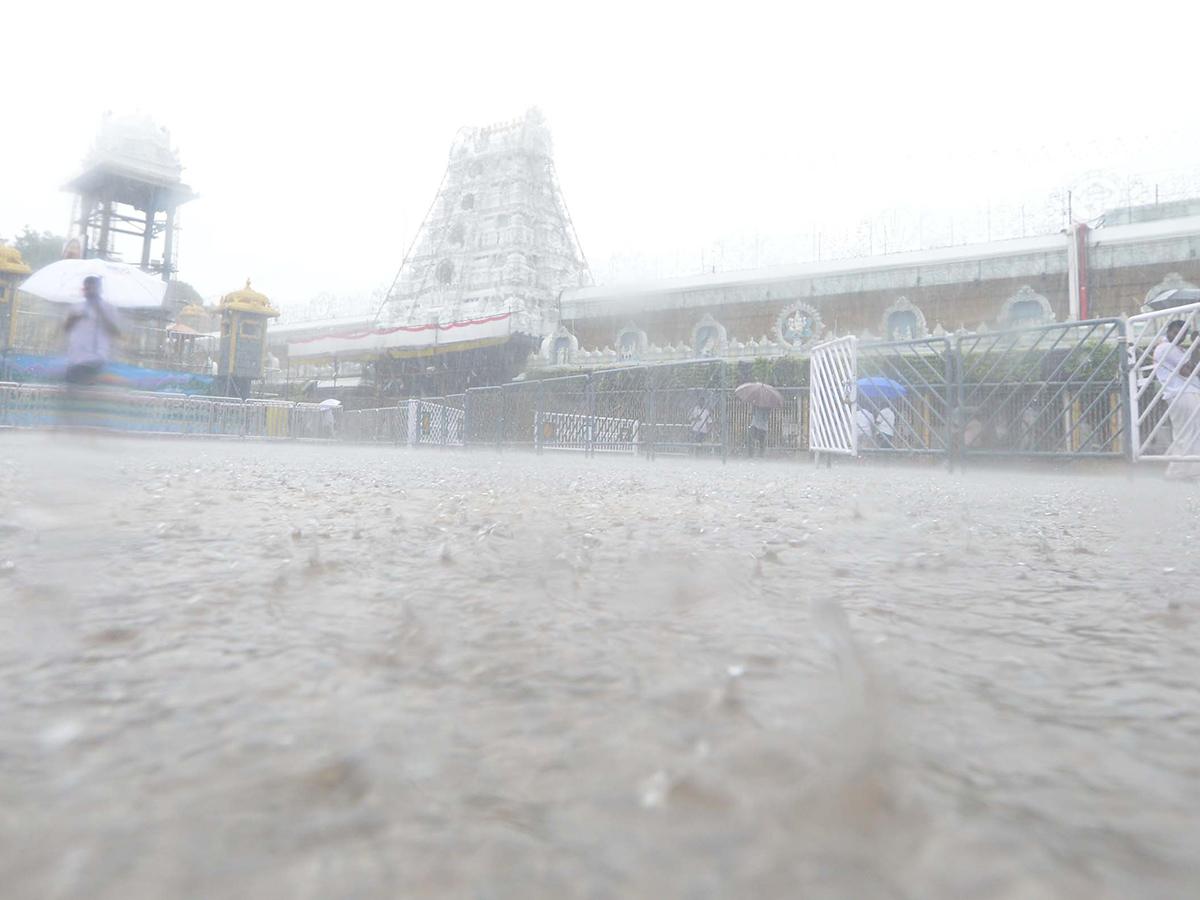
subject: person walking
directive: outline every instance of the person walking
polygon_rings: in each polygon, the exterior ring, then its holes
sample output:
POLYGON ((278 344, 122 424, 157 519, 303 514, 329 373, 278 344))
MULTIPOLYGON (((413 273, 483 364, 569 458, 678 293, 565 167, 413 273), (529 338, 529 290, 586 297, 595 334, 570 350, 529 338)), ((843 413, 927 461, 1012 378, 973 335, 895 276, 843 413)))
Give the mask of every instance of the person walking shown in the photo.
POLYGON ((711 396, 711 392, 703 392, 698 397, 689 415, 691 427, 691 439, 696 448, 694 452, 698 452, 699 446, 707 441, 711 429, 713 414, 712 407, 715 402, 711 396))
POLYGON ((860 449, 874 449, 875 421, 875 416, 860 403, 854 414, 854 424, 857 434, 857 443, 860 449))
POLYGON ((83 282, 83 301, 71 307, 63 325, 67 338, 67 366, 65 378, 68 384, 74 387, 91 385, 110 359, 112 342, 120 333, 116 309, 102 298, 101 279, 96 276, 87 276, 83 282))
POLYGON ((760 457, 765 457, 765 450, 769 420, 771 410, 768 406, 754 405, 752 419, 749 431, 749 456, 753 457, 756 443, 758 444, 760 457))
MULTIPOLYGON (((1167 452, 1169 456, 1200 456, 1200 385, 1197 381, 1197 354, 1200 344, 1195 344, 1186 351, 1182 346, 1185 322, 1177 319, 1170 322, 1166 330, 1166 338, 1155 347, 1153 354, 1155 365, 1153 372, 1162 385, 1161 397, 1166 404, 1172 432, 1172 442, 1167 452)), ((1169 463, 1166 472, 1166 477, 1194 479, 1200 477, 1200 462, 1169 463)))
POLYGON ((753 409, 751 422, 747 432, 749 457, 753 458, 756 443, 761 457, 765 457, 766 444, 770 413, 772 409, 783 407, 785 401, 778 389, 760 382, 746 382, 734 389, 735 398, 750 405, 753 409))
POLYGON ((893 449, 896 430, 896 412, 886 401, 879 405, 879 410, 874 422, 876 431, 876 443, 880 449, 893 449))
MULTIPOLYGON (((120 334, 116 309, 102 298, 101 279, 97 276, 86 276, 82 286, 83 301, 71 306, 62 326, 67 338, 67 363, 64 377, 67 384, 64 406, 60 411, 59 424, 69 431, 77 430, 86 423, 85 410, 87 389, 95 383, 98 376, 110 359, 113 339, 120 334)), ((91 424, 105 424, 94 420, 91 424)))

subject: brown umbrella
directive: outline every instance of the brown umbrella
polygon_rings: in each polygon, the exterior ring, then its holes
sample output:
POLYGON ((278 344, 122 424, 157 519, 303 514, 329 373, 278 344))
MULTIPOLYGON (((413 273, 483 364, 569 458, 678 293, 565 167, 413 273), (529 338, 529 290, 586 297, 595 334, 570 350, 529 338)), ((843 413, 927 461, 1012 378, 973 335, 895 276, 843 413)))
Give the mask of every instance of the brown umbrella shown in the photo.
POLYGON ((734 394, 737 399, 751 404, 758 407, 779 408, 783 406, 785 402, 783 396, 772 386, 756 382, 742 384, 735 389, 734 394))

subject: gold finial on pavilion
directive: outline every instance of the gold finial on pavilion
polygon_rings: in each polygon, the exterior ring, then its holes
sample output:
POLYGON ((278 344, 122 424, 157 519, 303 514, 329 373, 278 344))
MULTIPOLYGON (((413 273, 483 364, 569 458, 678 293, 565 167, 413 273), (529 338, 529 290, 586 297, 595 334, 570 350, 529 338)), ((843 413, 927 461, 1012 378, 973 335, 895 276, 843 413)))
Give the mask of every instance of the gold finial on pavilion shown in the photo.
POLYGON ((270 317, 277 317, 280 313, 272 307, 267 296, 251 289, 251 279, 247 277, 245 288, 225 295, 222 299, 219 307, 221 311, 232 310, 256 313, 270 317))

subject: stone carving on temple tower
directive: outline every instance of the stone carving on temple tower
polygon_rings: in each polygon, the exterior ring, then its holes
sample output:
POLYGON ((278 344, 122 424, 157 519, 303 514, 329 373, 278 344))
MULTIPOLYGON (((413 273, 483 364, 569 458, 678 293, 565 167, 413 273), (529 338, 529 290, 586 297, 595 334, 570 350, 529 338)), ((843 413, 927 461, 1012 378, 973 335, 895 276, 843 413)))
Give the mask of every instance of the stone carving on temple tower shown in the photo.
POLYGON ((552 329, 554 305, 561 290, 591 285, 591 277, 555 176, 550 132, 539 110, 531 109, 520 119, 485 127, 462 129, 452 148, 447 170, 437 196, 388 297, 384 321, 398 325, 472 321, 502 312, 513 315, 512 330, 541 335, 552 329))

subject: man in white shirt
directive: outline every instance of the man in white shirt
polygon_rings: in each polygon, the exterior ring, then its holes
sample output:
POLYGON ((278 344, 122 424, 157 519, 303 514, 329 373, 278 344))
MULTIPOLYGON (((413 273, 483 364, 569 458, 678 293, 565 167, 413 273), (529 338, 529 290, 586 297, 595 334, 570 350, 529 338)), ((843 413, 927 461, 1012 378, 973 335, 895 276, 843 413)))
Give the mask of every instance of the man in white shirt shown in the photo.
POLYGON ((90 385, 110 358, 112 339, 120 333, 116 311, 101 295, 101 279, 95 276, 88 276, 83 283, 84 301, 73 306, 68 314, 63 326, 67 336, 67 360, 66 381, 73 386, 90 385))
POLYGON ((894 445, 896 414, 892 407, 885 403, 880 407, 879 412, 875 420, 875 425, 877 434, 876 441, 880 448, 892 449, 894 445))
MULTIPOLYGON (((1185 324, 1181 319, 1168 323, 1165 339, 1154 349, 1153 356, 1155 363, 1154 374, 1162 384, 1161 398, 1167 404, 1172 433, 1172 443, 1168 450, 1168 456, 1200 456, 1200 384, 1197 380, 1196 346, 1186 352, 1180 345, 1185 324)), ((1195 478, 1200 476, 1200 463, 1171 463, 1167 469, 1167 478, 1195 478)))
POLYGON ((689 415, 691 426, 691 439, 694 444, 700 444, 706 441, 711 428, 711 422, 713 414, 711 407, 713 400, 707 392, 699 397, 689 415))
POLYGON ((854 422, 857 434, 857 443, 859 447, 869 449, 874 447, 875 416, 861 404, 854 413, 854 422))

